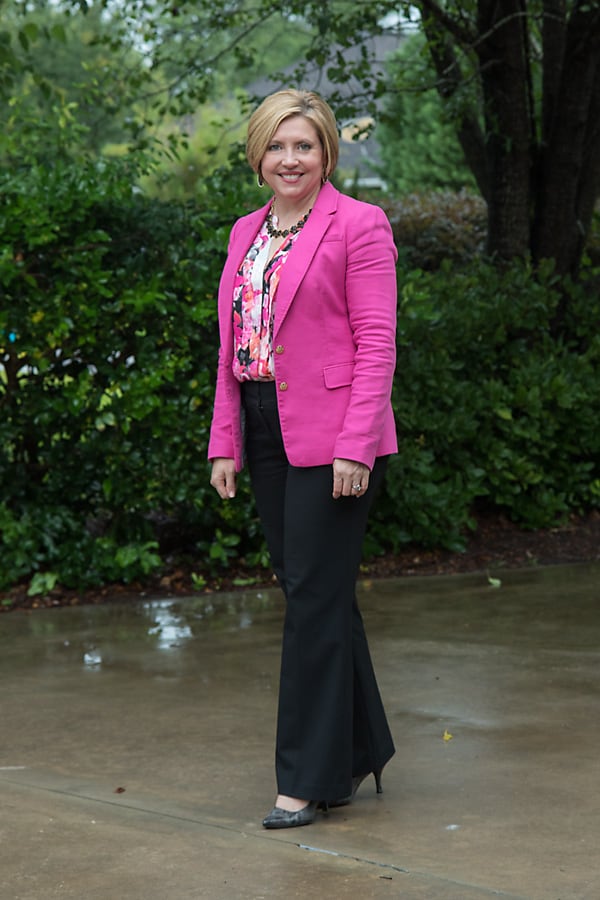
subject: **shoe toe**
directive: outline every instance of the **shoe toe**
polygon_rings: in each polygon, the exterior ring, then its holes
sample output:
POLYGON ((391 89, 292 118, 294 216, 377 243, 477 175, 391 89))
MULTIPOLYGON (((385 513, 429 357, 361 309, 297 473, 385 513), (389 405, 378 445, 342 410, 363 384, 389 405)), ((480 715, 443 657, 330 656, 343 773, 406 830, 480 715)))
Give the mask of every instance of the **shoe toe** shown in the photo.
POLYGON ((275 806, 263 821, 263 827, 268 829, 287 828, 300 826, 310 824, 314 821, 316 815, 317 803, 309 803, 306 807, 294 812, 288 811, 275 806))

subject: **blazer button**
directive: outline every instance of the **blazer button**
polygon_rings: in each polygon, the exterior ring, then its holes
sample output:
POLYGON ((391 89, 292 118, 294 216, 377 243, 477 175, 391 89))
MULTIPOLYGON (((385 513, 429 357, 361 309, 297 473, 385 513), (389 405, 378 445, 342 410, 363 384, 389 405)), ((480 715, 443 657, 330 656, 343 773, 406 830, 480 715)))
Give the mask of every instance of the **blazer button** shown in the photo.
POLYGON ((282 345, 277 345, 275 349, 275 352, 278 354, 282 354, 284 351, 284 346, 282 345))
POLYGON ((279 387, 281 391, 286 391, 288 388, 288 383, 284 381, 279 384, 279 387))

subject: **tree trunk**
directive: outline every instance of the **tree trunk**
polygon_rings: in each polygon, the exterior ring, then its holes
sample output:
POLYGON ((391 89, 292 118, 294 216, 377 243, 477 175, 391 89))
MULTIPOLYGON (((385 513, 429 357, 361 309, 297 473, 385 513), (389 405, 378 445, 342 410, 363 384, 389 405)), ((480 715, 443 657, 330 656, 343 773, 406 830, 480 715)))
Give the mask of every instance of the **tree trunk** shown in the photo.
POLYGON ((466 113, 456 127, 465 155, 488 206, 488 251, 500 259, 530 255, 534 262, 553 257, 559 274, 577 274, 600 188, 600 0, 542 0, 536 4, 527 0, 476 0, 477 20, 435 0, 420 0, 424 29, 439 81, 438 89, 443 99, 451 98, 467 84, 454 49, 460 47, 466 61, 476 56, 482 97, 483 138, 476 115, 466 113), (538 54, 542 60, 540 108, 534 100, 532 82, 538 54), (541 55, 532 49, 529 38, 541 26, 541 55))
POLYGON ((530 217, 533 134, 531 130, 532 114, 529 90, 529 69, 526 20, 523 0, 479 0, 477 29, 480 38, 475 48, 478 58, 483 95, 489 181, 488 214, 488 252, 502 260, 527 256, 530 245, 530 217))
MULTIPOLYGON (((558 272, 576 274, 590 226, 594 205, 600 185, 600 9, 589 6, 574 11, 569 21, 564 23, 564 49, 561 60, 556 53, 544 58, 544 68, 555 67, 560 73, 559 79, 549 75, 547 79, 557 86, 546 100, 542 151, 540 155, 535 208, 532 232, 532 252, 534 260, 554 258, 558 272)), ((560 47, 558 40, 555 45, 544 48, 549 51, 560 47)))

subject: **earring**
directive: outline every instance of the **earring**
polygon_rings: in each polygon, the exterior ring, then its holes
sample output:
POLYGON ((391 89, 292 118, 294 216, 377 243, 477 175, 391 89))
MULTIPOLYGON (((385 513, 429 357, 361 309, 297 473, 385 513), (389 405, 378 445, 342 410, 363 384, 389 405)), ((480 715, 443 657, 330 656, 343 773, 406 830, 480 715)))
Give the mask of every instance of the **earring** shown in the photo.
POLYGON ((259 188, 263 187, 265 182, 264 181, 261 173, 260 170, 257 173, 257 183, 259 188))
POLYGON ((321 181, 323 185, 324 184, 327 183, 328 179, 328 176, 324 170, 321 181))

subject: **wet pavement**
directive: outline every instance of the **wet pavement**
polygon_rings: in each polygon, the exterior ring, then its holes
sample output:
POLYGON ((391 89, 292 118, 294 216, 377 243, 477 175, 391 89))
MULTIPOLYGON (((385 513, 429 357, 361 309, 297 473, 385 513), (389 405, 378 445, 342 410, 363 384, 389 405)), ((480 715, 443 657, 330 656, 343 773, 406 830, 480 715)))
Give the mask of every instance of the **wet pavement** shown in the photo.
POLYGON ((398 751, 383 776, 384 794, 377 797, 372 779, 364 783, 351 807, 333 810, 308 827, 268 833, 259 824, 274 800, 273 750, 282 604, 280 592, 273 590, 11 614, 0 616, 0 897, 4 900, 182 900, 186 898, 401 898, 405 900, 467 900, 493 897, 535 900, 596 900, 600 893, 600 564, 497 573, 435 578, 398 579, 361 584, 360 596, 375 665, 398 751))

